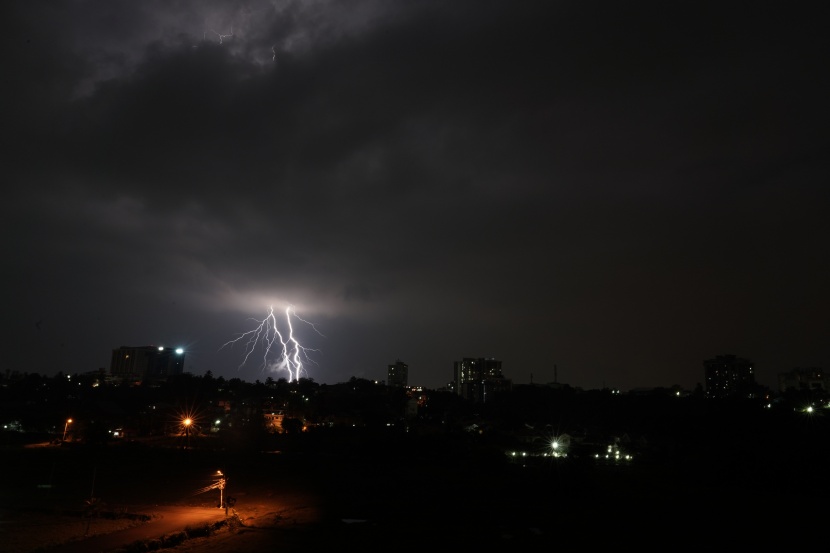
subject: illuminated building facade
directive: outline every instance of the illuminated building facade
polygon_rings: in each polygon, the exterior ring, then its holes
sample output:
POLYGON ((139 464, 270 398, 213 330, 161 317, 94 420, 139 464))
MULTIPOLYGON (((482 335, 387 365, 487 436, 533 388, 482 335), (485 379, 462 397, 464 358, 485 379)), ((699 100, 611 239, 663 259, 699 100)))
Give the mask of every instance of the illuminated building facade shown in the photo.
POLYGON ((408 387, 408 365, 400 360, 397 360, 395 364, 388 365, 387 372, 387 385, 394 387, 408 387))
POLYGON ((454 363, 454 387, 457 394, 470 401, 482 403, 487 401, 493 394, 511 389, 512 382, 504 377, 502 373, 502 361, 492 358, 465 358, 454 363))
POLYGON ((147 346, 133 347, 123 346, 112 351, 110 373, 113 377, 128 380, 146 381, 151 380, 163 380, 170 376, 183 373, 185 355, 184 350, 157 346, 147 346))
POLYGON ((757 392, 758 388, 755 382, 753 363, 749 360, 730 355, 720 355, 704 361, 705 381, 705 394, 707 398, 725 398, 754 397, 757 392))

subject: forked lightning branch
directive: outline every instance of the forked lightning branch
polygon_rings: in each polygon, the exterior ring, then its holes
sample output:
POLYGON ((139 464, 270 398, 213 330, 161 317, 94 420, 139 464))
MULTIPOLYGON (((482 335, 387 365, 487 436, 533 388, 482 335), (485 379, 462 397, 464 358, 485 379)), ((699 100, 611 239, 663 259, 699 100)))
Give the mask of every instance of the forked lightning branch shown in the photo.
POLYGON ((307 375, 306 365, 315 363, 309 356, 307 352, 319 350, 302 346, 295 333, 293 319, 309 326, 319 335, 323 336, 313 324, 297 316, 292 305, 285 308, 284 317, 278 317, 272 306, 264 319, 258 321, 256 327, 225 343, 220 349, 242 342, 245 342, 245 355, 239 368, 244 367, 253 355, 261 355, 262 362, 261 369, 277 373, 287 373, 286 378, 291 382, 307 375))

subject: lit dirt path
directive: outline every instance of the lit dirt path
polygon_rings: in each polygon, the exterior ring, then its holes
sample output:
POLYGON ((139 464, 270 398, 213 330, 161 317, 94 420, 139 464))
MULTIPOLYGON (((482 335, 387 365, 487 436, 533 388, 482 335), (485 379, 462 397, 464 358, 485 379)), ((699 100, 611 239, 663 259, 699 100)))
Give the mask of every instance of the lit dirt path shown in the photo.
POLYGON ((214 523, 225 518, 224 509, 186 506, 154 506, 133 509, 134 512, 141 512, 151 516, 150 520, 132 527, 73 541, 42 550, 52 553, 88 553, 111 552, 137 541, 149 540, 184 530, 189 526, 196 526, 207 523, 214 523))

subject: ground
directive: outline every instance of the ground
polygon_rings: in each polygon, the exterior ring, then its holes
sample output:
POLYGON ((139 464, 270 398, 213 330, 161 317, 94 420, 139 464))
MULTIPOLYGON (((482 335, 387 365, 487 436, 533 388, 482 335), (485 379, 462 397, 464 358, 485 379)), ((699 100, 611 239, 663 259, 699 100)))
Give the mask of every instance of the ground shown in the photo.
MULTIPOLYGON (((708 543, 713 535, 765 546, 779 539, 794 547, 800 535, 774 530, 792 524, 794 515, 802 526, 819 528, 819 510, 794 509, 814 496, 808 489, 780 487, 788 480, 763 481, 732 456, 714 471, 696 462, 681 466, 598 467, 581 464, 528 467, 481 455, 435 455, 420 449, 392 455, 379 448, 327 448, 290 453, 144 450, 109 446, 89 449, 53 448, 3 450, 5 484, 0 490, 0 541, 3 553, 92 553, 94 538, 85 541, 86 549, 57 545, 98 534, 117 536, 120 529, 143 522, 79 517, 91 497, 104 511, 149 515, 161 509, 215 513, 224 524, 206 537, 191 537, 164 551, 196 553, 253 553, 278 550, 282 553, 337 550, 384 551, 422 551, 437 540, 445 547, 526 549, 546 547, 568 537, 598 548, 632 542, 658 545, 677 538, 687 545, 708 543), (223 497, 234 502, 226 517, 218 506, 219 490, 206 489, 219 469, 228 477, 223 497), (736 517, 752 521, 752 525, 735 526, 736 517)), ((125 530, 109 549, 98 547, 97 551, 120 551, 125 530)))
POLYGON ((125 519, 93 519, 32 510, 19 510, 0 513, 0 539, 3 543, 2 550, 6 553, 28 553, 91 536, 113 532, 141 524, 140 521, 125 519))
MULTIPOLYGON (((278 498, 262 497, 242 502, 238 509, 228 509, 227 524, 218 527, 210 536, 189 539, 172 549, 181 551, 221 553, 235 551, 253 551, 278 543, 286 543, 289 551, 291 542, 300 545, 308 543, 310 529, 319 523, 320 514, 314 503, 314 497, 295 493, 278 498)), ((82 512, 39 508, 31 506, 13 510, 7 510, 0 515, 2 538, 4 553, 31 553, 37 551, 48 551, 65 544, 70 544, 108 533, 120 543, 126 543, 124 539, 118 537, 120 531, 145 525, 158 515, 159 507, 139 509, 145 511, 145 516, 140 516, 136 513, 129 517, 117 518, 110 513, 105 516, 84 516, 82 512)))

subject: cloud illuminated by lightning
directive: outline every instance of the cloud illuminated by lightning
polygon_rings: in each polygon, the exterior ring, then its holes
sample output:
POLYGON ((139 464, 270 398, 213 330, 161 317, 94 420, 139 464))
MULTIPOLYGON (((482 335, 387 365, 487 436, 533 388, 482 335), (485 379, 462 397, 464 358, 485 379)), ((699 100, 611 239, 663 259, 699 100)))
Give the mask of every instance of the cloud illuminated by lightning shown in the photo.
POLYGON ((285 323, 282 331, 273 307, 270 307, 269 313, 264 319, 260 320, 255 328, 242 334, 238 338, 226 342, 220 349, 245 339, 246 347, 244 359, 239 367, 243 367, 257 348, 262 349, 262 368, 275 372, 287 371, 288 375, 287 380, 291 382, 307 374, 304 363, 315 363, 308 355, 308 351, 319 351, 314 349, 302 346, 296 338, 292 322, 292 317, 308 325, 318 334, 324 337, 313 324, 299 317, 294 311, 294 307, 289 305, 285 310, 285 323))

